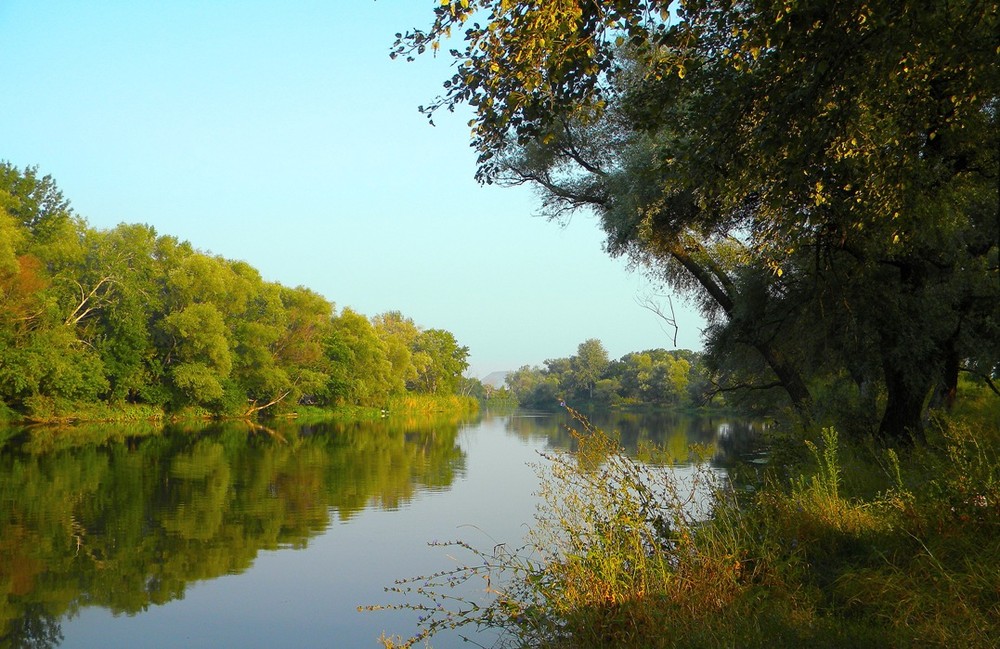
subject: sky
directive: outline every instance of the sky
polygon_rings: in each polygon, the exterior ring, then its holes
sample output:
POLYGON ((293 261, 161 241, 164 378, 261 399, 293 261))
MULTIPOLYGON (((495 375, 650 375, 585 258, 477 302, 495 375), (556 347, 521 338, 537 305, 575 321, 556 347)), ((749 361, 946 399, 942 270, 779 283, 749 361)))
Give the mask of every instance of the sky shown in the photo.
MULTIPOLYGON (((424 328, 445 328, 470 349, 470 377, 574 355, 582 341, 597 337, 613 358, 644 349, 673 347, 673 331, 636 301, 664 290, 604 252, 598 220, 583 212, 561 225, 538 216, 540 201, 531 189, 487 187, 476 184, 467 113, 441 114, 432 128, 416 108, 437 96, 450 71, 448 58, 425 57, 412 64, 388 58, 395 32, 429 25, 438 0, 194 1, 0 1, 0 159, 51 174, 76 211, 95 229, 138 222, 190 242, 201 251, 249 262, 268 280, 312 289, 336 304, 370 316, 397 309, 424 328)), ((675 295, 673 302, 680 321, 677 348, 701 349, 701 319, 675 295)))

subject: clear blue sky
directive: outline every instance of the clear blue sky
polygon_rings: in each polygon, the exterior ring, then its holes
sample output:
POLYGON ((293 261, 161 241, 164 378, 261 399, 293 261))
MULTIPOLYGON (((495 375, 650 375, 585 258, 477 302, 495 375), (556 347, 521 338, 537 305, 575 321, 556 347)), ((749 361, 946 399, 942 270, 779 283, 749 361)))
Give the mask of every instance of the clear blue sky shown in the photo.
MULTIPOLYGON (((424 327, 447 328, 470 350, 470 374, 477 376, 572 354, 586 338, 600 338, 614 359, 630 351, 672 345, 659 320, 634 300, 656 288, 602 251, 602 236, 593 217, 580 213, 565 228, 536 216, 538 201, 530 190, 481 187, 474 181, 475 155, 468 145, 467 115, 441 115, 432 129, 415 108, 435 96, 449 73, 448 60, 427 58, 412 64, 388 59, 394 32, 428 24, 437 0, 386 0, 105 2, 0 0, 0 158, 52 175, 76 209, 93 227, 106 228, 121 222, 143 222, 211 253, 250 262, 269 280, 312 288, 337 304, 370 315, 396 308, 424 327)), ((686 313, 678 340, 679 347, 700 348, 700 320, 686 313)))

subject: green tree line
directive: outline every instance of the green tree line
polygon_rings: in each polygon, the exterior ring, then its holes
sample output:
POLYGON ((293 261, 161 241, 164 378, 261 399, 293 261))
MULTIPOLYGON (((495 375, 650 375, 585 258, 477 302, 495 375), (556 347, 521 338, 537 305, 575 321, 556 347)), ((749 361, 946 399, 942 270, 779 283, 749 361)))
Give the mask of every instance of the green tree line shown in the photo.
POLYGON ((40 419, 131 406, 133 411, 154 414, 194 411, 221 416, 250 416, 304 404, 329 407, 344 404, 383 406, 391 396, 408 392, 455 394, 469 352, 446 329, 424 329, 396 310, 369 319, 347 308, 340 309, 313 290, 267 282, 250 264, 207 254, 172 236, 160 235, 149 225, 123 224, 108 230, 92 229, 72 208, 50 176, 40 176, 36 168, 0 163, 0 411, 40 419))
POLYGON ((506 384, 521 406, 548 409, 556 408, 560 402, 609 406, 650 405, 662 407, 695 407, 704 405, 716 397, 717 390, 701 353, 688 350, 655 349, 629 353, 617 360, 610 360, 607 351, 598 339, 589 339, 578 346, 577 354, 567 358, 546 359, 544 367, 524 366, 506 376, 506 384))

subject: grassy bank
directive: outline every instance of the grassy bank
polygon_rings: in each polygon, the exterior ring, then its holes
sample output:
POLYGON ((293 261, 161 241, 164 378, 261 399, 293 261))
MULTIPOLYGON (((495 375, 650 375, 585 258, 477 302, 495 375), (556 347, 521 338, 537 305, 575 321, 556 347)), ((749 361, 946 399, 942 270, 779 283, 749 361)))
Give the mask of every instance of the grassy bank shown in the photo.
POLYGON ((37 396, 26 400, 26 413, 13 413, 8 422, 26 421, 31 423, 64 424, 79 422, 118 422, 122 423, 144 421, 157 421, 170 418, 162 407, 144 404, 112 404, 104 402, 78 402, 69 400, 37 396))
POLYGON ((704 464, 689 473, 676 473, 623 456, 614 437, 592 429, 580 437, 580 455, 551 455, 542 471, 543 505, 527 547, 510 554, 482 551, 457 541, 454 550, 471 553, 468 566, 452 573, 401 583, 397 589, 425 618, 414 638, 385 640, 386 647, 417 645, 445 627, 473 631, 482 625, 501 630, 505 646, 559 648, 638 647, 992 647, 1000 636, 1000 422, 995 403, 947 418, 932 421, 927 445, 897 453, 865 442, 848 444, 831 427, 817 431, 783 455, 785 462, 763 469, 746 468, 724 482, 704 464), (474 576, 488 575, 491 586, 482 603, 453 600, 453 585, 474 576))
MULTIPOLYGON (((168 412, 161 407, 143 404, 112 404, 101 402, 78 402, 47 397, 36 397, 29 400, 27 413, 17 413, 0 402, 0 422, 9 424, 24 423, 61 425, 88 422, 124 423, 147 421, 233 420, 262 417, 268 418, 269 412, 254 413, 253 417, 220 414, 201 407, 188 407, 181 410, 168 412)), ((321 421, 333 418, 362 421, 373 420, 392 414, 409 415, 440 413, 455 413, 466 414, 478 411, 479 405, 475 398, 451 395, 407 394, 392 397, 384 408, 352 405, 342 405, 330 408, 301 406, 273 415, 279 418, 295 418, 305 421, 321 421)))
POLYGON ((331 419, 358 421, 370 421, 388 417, 439 414, 444 413, 460 415, 476 413, 479 409, 479 403, 475 398, 455 395, 414 394, 392 396, 384 407, 375 407, 343 405, 328 409, 305 406, 298 406, 290 415, 302 421, 319 421, 331 419))
POLYGON ((444 412, 455 413, 473 413, 479 410, 479 401, 472 397, 451 394, 443 395, 412 393, 408 393, 391 397, 387 409, 389 415, 402 414, 440 413, 444 412))

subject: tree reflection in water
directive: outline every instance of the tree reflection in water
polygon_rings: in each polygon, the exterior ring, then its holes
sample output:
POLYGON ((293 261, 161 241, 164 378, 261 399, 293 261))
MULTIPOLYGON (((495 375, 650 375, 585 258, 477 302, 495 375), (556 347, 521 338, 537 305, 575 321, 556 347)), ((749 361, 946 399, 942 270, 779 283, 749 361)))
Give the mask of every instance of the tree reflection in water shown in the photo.
POLYGON ((6 632, 0 638, 1 645, 12 649, 50 649, 56 647, 62 642, 63 638, 58 618, 47 613, 41 604, 31 604, 26 606, 21 616, 11 621, 6 632))
POLYGON ((464 470, 465 458, 457 443, 458 419, 386 419, 362 424, 320 423, 303 429, 293 424, 274 425, 266 431, 243 423, 173 426, 160 430, 150 425, 128 427, 101 425, 27 430, 8 438, 0 453, 0 594, 0 643, 6 647, 54 647, 62 643, 61 618, 86 606, 102 606, 117 614, 133 614, 180 597, 191 582, 246 571, 261 550, 305 546, 310 538, 328 528, 332 516, 345 521, 367 507, 398 508, 421 490, 446 488, 464 470))

